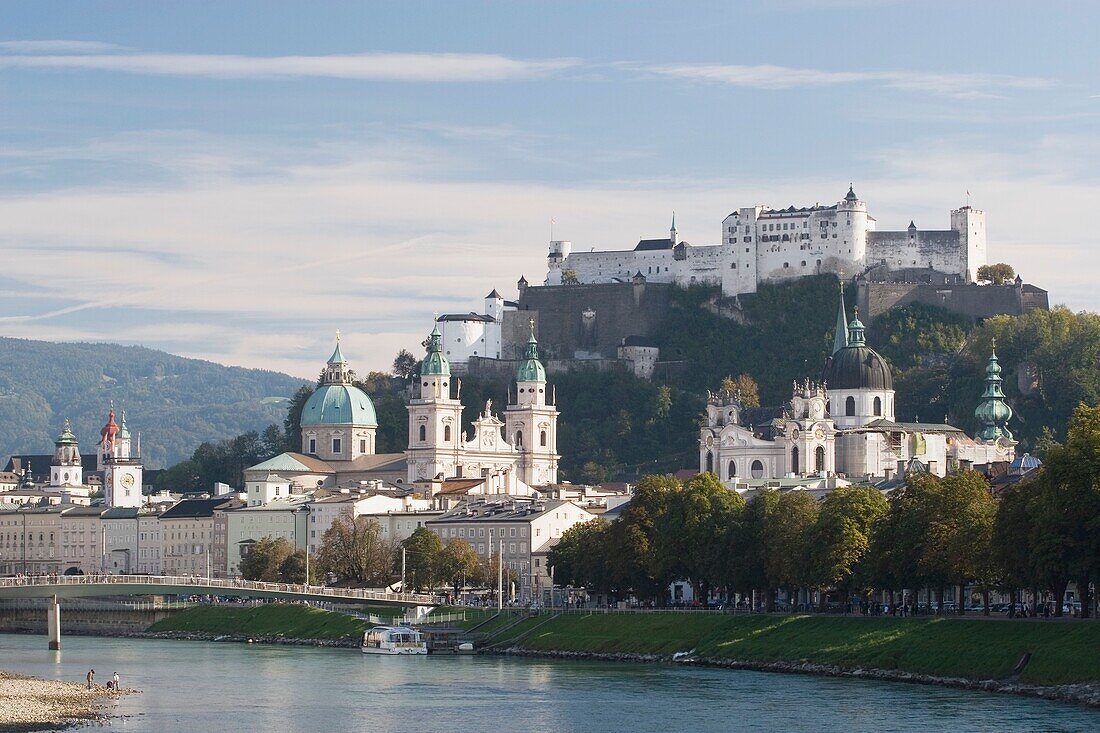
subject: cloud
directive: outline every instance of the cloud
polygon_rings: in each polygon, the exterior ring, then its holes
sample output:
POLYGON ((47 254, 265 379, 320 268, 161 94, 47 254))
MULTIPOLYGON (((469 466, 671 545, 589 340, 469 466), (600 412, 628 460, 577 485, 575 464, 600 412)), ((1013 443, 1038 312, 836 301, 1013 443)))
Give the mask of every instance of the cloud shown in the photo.
POLYGON ((238 55, 154 53, 108 54, 0 55, 0 68, 31 68, 111 71, 136 74, 224 79, 263 79, 326 78, 375 81, 450 82, 505 81, 543 76, 576 66, 581 62, 574 59, 562 58, 535 60, 515 59, 495 54, 467 53, 379 53, 308 56, 254 56, 238 55))
POLYGON ((637 70, 661 76, 725 84, 749 88, 782 90, 800 87, 821 87, 865 83, 875 83, 896 89, 962 98, 994 97, 1004 90, 1013 89, 1035 90, 1055 86, 1053 81, 1037 77, 1022 77, 988 74, 941 73, 914 71, 832 71, 771 65, 685 64, 635 66, 637 70))
POLYGON ((95 41, 65 40, 11 40, 7 41, 0 41, 0 52, 20 54, 54 54, 77 53, 96 53, 120 50, 122 47, 114 44, 95 41))

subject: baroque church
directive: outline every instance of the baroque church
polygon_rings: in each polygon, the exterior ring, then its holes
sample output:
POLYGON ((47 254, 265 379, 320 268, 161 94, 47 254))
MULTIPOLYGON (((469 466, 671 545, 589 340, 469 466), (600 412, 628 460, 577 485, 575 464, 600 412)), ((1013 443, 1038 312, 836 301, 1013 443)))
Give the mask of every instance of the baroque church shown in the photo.
POLYGON ((856 479, 893 478, 914 470, 942 476, 950 471, 989 463, 1010 462, 1014 457, 1016 443, 1007 427, 1013 411, 1005 402, 995 347, 988 360, 985 392, 975 414, 984 426, 973 439, 949 424, 896 422, 895 395, 891 371, 887 361, 866 343, 865 328, 856 314, 848 323, 842 289, 833 352, 826 361, 820 382, 808 380, 794 385, 792 396, 780 415, 763 425, 744 425, 744 409, 737 394, 709 392, 705 426, 700 429, 700 470, 716 473, 731 489, 748 481, 817 476, 856 479))

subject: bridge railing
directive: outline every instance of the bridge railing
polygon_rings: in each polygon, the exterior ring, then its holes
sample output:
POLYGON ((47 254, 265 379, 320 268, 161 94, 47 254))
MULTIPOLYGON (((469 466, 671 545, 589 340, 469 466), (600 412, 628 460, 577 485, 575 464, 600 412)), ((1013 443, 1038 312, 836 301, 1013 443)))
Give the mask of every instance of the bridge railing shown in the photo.
POLYGON ((43 575, 0 578, 0 587, 108 585, 160 585, 192 588, 204 592, 208 589, 223 589, 227 591, 238 591, 245 590, 323 596, 344 600, 351 599, 370 601, 401 602, 417 605, 433 605, 434 599, 431 595, 412 593, 395 593, 377 590, 284 583, 271 583, 233 578, 210 578, 192 575, 178 576, 127 575, 95 574, 91 575, 43 575))

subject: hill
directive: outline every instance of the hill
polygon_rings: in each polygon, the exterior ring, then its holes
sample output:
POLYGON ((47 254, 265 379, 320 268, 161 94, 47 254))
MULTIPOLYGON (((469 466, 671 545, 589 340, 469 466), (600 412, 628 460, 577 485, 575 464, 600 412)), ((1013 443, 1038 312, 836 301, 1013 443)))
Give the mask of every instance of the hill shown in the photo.
POLYGON ((190 456, 198 444, 282 423, 290 398, 304 381, 278 372, 225 366, 202 360, 185 358, 142 347, 84 343, 55 343, 0 337, 0 451, 2 455, 52 452, 53 442, 65 418, 70 418, 83 452, 92 452, 111 400, 117 408, 125 409, 131 430, 141 432, 142 452, 148 467, 165 467, 190 456))

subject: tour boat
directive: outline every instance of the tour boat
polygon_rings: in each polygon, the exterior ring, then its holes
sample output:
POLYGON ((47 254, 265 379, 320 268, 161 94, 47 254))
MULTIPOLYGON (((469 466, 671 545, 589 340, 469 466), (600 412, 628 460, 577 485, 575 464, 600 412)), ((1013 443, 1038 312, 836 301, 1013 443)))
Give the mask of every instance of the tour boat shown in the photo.
POLYGON ((427 646, 421 634, 414 629, 404 626, 376 626, 365 632, 361 649, 366 654, 407 655, 414 654, 427 654, 427 646))

